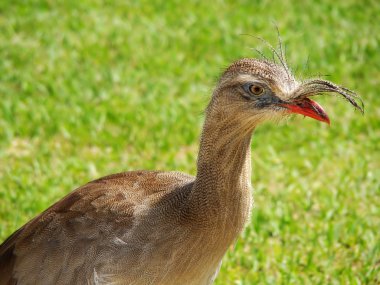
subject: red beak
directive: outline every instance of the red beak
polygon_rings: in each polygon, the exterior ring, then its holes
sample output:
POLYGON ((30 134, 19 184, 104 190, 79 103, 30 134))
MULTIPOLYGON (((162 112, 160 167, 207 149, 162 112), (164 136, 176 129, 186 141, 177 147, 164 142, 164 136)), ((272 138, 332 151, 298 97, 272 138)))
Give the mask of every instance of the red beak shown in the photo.
POLYGON ((293 103, 289 103, 283 104, 281 105, 285 107, 292 113, 296 113, 304 115, 329 124, 330 126, 330 120, 328 116, 320 105, 314 101, 308 98, 305 98, 301 100, 293 103))

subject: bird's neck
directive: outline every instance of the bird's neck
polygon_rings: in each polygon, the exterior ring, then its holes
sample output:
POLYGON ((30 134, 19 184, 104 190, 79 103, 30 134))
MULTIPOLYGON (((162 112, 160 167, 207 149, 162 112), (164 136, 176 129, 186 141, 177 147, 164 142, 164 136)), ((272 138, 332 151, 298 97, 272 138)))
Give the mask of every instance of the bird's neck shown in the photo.
POLYGON ((207 115, 201 138, 197 167, 197 174, 192 193, 190 196, 190 204, 197 211, 200 222, 205 224, 207 228, 217 228, 223 231, 223 235, 227 235, 231 238, 236 238, 237 234, 242 230, 249 216, 251 205, 251 163, 250 146, 251 138, 254 127, 250 126, 245 128, 236 121, 223 118, 223 114, 217 112, 209 113, 207 115))

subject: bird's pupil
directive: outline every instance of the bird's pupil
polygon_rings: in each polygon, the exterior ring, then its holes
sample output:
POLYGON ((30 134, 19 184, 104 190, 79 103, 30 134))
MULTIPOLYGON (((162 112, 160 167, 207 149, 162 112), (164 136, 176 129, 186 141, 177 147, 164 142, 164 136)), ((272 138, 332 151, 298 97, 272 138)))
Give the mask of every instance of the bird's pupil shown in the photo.
POLYGON ((262 92, 262 88, 258 86, 253 86, 251 89, 254 94, 258 94, 262 92))

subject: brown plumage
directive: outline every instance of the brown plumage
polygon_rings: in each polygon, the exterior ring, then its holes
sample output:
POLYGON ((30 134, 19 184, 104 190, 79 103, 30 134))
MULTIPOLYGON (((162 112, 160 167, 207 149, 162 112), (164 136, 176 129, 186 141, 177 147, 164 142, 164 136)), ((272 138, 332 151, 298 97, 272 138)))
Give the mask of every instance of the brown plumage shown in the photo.
POLYGON ((222 74, 206 112, 206 117, 201 138, 196 177, 177 172, 135 171, 111 175, 91 182, 75 190, 29 222, 4 241, 0 248, 0 285, 17 284, 184 284, 211 284, 216 276, 223 256, 242 230, 249 217, 251 202, 250 182, 251 178, 250 149, 251 136, 256 126, 263 121, 278 119, 293 113, 299 113, 326 122, 330 121, 320 105, 307 98, 320 92, 334 92, 343 96, 357 108, 362 109, 355 101, 356 96, 353 92, 323 80, 299 82, 292 76, 286 66, 263 60, 243 59, 234 63, 222 74))

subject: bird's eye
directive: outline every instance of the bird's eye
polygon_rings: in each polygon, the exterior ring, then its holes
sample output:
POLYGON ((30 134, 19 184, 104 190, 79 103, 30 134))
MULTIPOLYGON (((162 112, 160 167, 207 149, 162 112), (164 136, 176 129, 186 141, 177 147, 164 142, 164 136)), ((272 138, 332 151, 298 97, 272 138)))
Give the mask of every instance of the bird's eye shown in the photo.
POLYGON ((260 95, 262 94, 264 90, 261 86, 255 85, 250 85, 249 87, 249 91, 254 95, 260 95))

